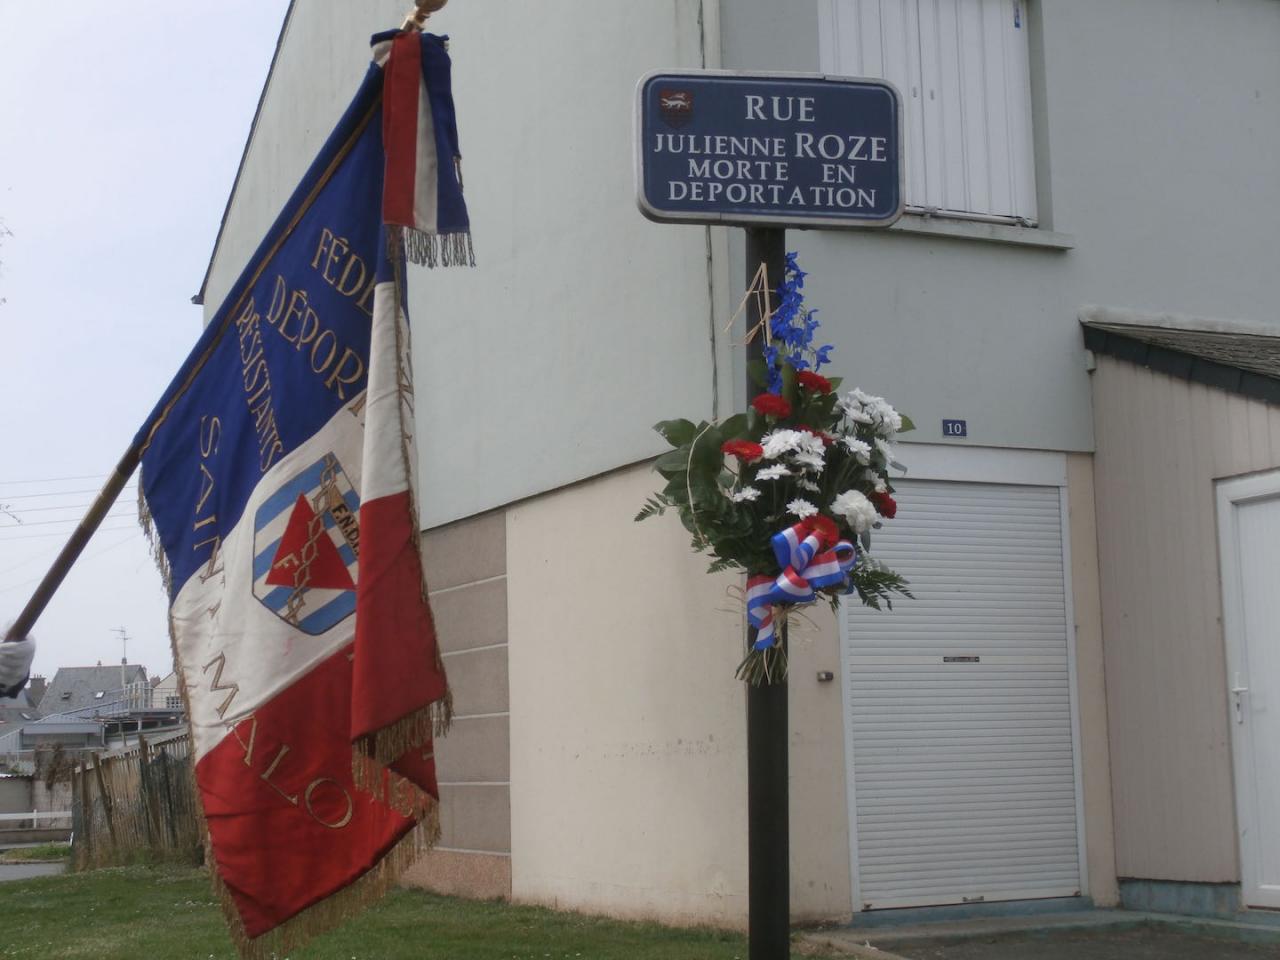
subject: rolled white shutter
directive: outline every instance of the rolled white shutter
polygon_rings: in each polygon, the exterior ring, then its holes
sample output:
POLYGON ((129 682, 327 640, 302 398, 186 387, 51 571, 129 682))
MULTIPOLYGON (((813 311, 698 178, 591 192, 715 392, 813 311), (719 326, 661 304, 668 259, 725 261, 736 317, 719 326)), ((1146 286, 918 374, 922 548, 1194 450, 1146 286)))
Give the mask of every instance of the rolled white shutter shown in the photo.
POLYGON ((900 515, 873 534, 872 554, 910 578, 914 599, 897 602, 892 613, 878 613, 845 603, 847 734, 851 739, 857 877, 860 909, 1076 895, 1081 887, 1060 497, 1058 488, 905 481, 899 491, 900 515))

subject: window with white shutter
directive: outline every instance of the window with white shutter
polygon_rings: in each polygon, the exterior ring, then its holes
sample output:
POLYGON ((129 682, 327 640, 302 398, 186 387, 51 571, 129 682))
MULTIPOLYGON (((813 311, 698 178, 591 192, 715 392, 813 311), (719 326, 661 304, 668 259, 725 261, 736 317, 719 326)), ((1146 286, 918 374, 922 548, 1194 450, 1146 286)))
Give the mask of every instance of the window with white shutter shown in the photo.
POLYGON ((896 84, 903 96, 908 210, 946 216, 1036 224, 1037 219, 1026 0, 821 0, 823 71, 836 75, 884 78, 896 84))

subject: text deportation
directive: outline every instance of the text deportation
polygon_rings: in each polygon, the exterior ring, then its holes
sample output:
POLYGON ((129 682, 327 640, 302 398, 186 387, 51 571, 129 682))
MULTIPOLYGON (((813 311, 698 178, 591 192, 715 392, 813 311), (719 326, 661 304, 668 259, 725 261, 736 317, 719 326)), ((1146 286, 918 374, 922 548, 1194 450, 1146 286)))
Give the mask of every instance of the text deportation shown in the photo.
MULTIPOLYGON (((716 134, 654 133, 653 155, 668 155, 688 160, 684 178, 667 180, 667 200, 715 204, 720 201, 789 208, 832 207, 847 209, 876 206, 876 188, 862 188, 858 182, 858 163, 884 164, 889 162, 887 137, 797 130, 784 136, 716 134), (810 176, 804 184, 792 184, 792 164, 811 161, 821 165, 816 184, 810 176)), ((743 117, 748 122, 815 124, 819 122, 817 98, 802 96, 767 96, 752 94, 743 96, 743 117)))

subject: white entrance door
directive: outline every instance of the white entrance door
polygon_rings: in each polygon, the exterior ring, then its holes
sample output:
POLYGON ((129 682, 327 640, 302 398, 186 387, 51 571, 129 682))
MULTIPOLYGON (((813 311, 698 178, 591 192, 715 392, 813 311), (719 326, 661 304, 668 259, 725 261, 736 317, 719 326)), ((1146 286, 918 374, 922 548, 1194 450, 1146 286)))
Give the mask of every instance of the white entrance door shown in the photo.
POLYGON ((1280 474, 1270 474, 1223 482, 1217 487, 1226 646, 1229 714, 1232 732, 1243 894, 1246 905, 1280 909, 1280 474))
POLYGON ((1082 889, 1076 758, 1072 701, 1073 675, 1064 558, 1061 488, 925 481, 900 483, 898 517, 873 534, 871 554, 907 576, 914 596, 879 614, 851 601, 845 604, 844 688, 856 910, 1080 895, 1082 889))

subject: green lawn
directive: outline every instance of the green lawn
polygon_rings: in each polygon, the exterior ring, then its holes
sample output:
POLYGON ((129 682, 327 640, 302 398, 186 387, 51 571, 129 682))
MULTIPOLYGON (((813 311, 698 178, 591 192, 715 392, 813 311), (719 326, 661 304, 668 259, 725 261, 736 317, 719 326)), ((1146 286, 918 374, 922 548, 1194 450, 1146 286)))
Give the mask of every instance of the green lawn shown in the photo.
MULTIPOLYGON (((645 924, 620 923, 539 909, 449 899, 401 889, 356 920, 288 956, 293 960, 578 960, 746 960, 745 939, 740 936, 704 930, 676 930, 645 924)), ((234 960, 234 953, 203 871, 173 867, 128 867, 0 884, 0 958, 115 960, 234 960)))

